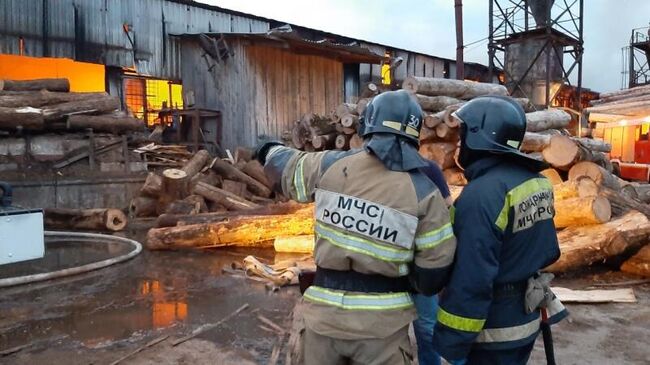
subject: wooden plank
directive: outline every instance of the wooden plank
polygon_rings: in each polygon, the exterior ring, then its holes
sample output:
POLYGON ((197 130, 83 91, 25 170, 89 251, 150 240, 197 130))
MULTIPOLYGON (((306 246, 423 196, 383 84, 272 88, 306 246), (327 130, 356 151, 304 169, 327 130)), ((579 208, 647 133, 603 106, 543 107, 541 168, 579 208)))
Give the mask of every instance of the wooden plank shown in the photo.
POLYGON ((264 72, 264 66, 263 53, 259 47, 251 46, 254 56, 254 72, 253 76, 255 81, 255 102, 254 106, 255 112, 252 117, 255 121, 256 125, 257 134, 268 134, 268 129, 267 122, 268 118, 266 84, 266 76, 264 72))
POLYGON ((300 87, 301 97, 303 100, 303 104, 300 113, 301 116, 312 111, 314 107, 310 95, 311 95, 310 91, 312 87, 312 84, 310 74, 310 60, 311 56, 306 55, 301 57, 301 85, 300 87))
POLYGON ((273 134, 275 137, 281 133, 281 127, 285 117, 285 95, 283 90, 284 56, 285 51, 279 50, 274 50, 274 58, 275 62, 274 67, 274 78, 276 114, 275 125, 274 123, 273 134))
POLYGON ((300 81, 300 56, 292 54, 291 57, 291 67, 288 73, 289 81, 288 91, 290 96, 290 105, 287 123, 288 128, 292 126, 292 123, 300 118, 300 95, 299 91, 300 81))
POLYGON ((325 87, 324 83, 324 79, 322 73, 322 58, 313 56, 310 59, 310 77, 312 81, 313 86, 310 95, 311 100, 312 98, 313 112, 315 113, 323 115, 328 111, 325 110, 324 91, 325 87))
POLYGON ((559 299, 565 303, 636 303, 637 301, 633 289, 629 288, 613 289, 609 290, 605 289, 587 290, 576 290, 560 287, 552 287, 552 290, 559 299))
POLYGON ((273 50, 269 48, 263 48, 264 52, 264 59, 267 60, 264 65, 266 80, 267 108, 267 120, 266 124, 268 133, 271 134, 274 132, 274 126, 276 121, 275 98, 275 78, 273 73, 275 69, 275 62, 274 57, 273 50))

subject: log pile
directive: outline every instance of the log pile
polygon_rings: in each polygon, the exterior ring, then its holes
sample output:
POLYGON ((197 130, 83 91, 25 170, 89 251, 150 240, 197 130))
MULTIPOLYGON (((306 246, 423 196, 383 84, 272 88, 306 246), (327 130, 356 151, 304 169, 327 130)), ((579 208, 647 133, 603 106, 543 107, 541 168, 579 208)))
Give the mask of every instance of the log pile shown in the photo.
POLYGON ((622 115, 627 118, 640 117, 644 117, 650 114, 650 85, 645 85, 623 90, 600 94, 600 99, 591 101, 591 106, 583 111, 589 113, 589 120, 593 122, 606 122, 620 119, 622 115))
POLYGON ((253 153, 243 153, 243 149, 237 155, 240 159, 233 164, 228 161, 213 157, 205 150, 201 150, 193 155, 189 154, 190 158, 177 161, 177 167, 163 169, 160 173, 150 172, 138 194, 131 202, 129 210, 134 217, 150 217, 164 215, 185 217, 201 214, 234 212, 261 208, 265 204, 276 202, 273 198, 270 183, 264 175, 263 168, 259 162, 251 159, 253 153))
POLYGON ((101 92, 85 93, 77 93, 69 92, 70 88, 68 79, 41 79, 37 80, 16 81, 12 80, 0 80, 0 129, 11 133, 28 131, 32 133, 84 131, 90 129, 97 133, 123 134, 138 131, 144 131, 145 126, 144 122, 118 111, 120 104, 119 98, 101 92))

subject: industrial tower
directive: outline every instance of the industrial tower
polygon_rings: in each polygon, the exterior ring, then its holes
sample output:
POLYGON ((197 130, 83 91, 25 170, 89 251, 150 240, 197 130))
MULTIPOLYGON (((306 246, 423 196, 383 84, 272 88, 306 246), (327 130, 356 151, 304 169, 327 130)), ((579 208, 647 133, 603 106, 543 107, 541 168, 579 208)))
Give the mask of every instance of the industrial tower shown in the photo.
POLYGON ((638 86, 650 84, 650 27, 637 28, 632 30, 629 46, 623 49, 623 56, 624 78, 622 87, 626 87, 630 88, 638 86))
POLYGON ((580 109, 582 81, 583 31, 583 0, 489 0, 489 31, 488 44, 489 64, 491 76, 497 73, 500 67, 503 71, 504 82, 512 96, 529 98, 536 106, 545 107, 552 106, 561 85, 577 86, 574 109, 580 109), (572 74, 577 68, 577 76, 572 74), (575 85, 570 80, 575 79, 575 85))

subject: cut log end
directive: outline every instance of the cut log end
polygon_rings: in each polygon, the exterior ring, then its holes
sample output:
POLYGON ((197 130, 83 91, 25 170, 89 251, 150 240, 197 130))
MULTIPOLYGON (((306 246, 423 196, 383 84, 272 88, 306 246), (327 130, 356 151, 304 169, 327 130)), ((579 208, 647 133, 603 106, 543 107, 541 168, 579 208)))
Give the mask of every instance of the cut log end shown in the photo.
POLYGON ((114 209, 107 209, 106 224, 106 228, 111 231, 120 231, 127 227, 126 226, 128 222, 127 216, 120 210, 114 209))

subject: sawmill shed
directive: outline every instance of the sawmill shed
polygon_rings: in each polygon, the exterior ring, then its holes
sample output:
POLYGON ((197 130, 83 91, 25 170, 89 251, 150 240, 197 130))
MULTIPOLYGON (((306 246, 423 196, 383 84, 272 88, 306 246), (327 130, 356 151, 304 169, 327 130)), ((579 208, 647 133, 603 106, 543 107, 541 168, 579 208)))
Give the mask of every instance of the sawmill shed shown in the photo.
MULTIPOLYGON (((25 79, 62 77, 70 79, 72 91, 105 91, 120 97, 123 109, 127 109, 151 125, 155 124, 161 110, 191 108, 210 111, 212 116, 201 123, 203 137, 230 149, 240 145, 253 146, 260 134, 278 137, 305 112, 327 113, 339 103, 356 99, 362 87, 369 82, 380 83, 386 59, 402 59, 391 71, 393 87, 398 87, 407 76, 455 78, 455 61, 302 27, 188 0, 5 0, 0 3, 0 79, 25 79)), ((465 67, 467 78, 486 82, 487 67, 467 62, 465 67)))

